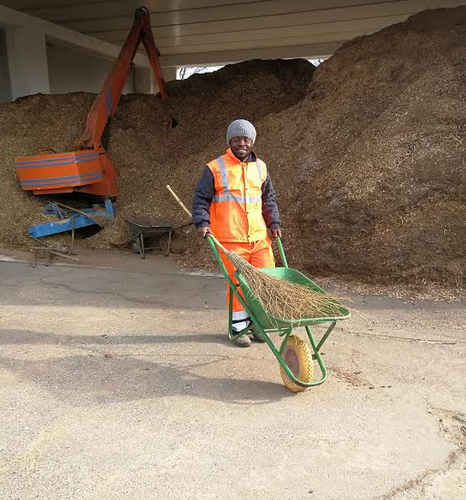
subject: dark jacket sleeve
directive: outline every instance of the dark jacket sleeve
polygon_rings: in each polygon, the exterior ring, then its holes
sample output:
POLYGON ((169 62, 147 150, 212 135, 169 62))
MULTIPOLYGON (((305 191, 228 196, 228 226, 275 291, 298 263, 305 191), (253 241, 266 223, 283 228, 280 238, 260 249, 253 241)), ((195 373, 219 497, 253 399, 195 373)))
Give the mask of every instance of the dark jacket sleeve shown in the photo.
POLYGON ((203 171, 194 193, 193 200, 192 213, 193 223, 196 228, 210 226, 210 213, 209 211, 211 203, 215 194, 215 187, 213 174, 210 169, 206 166, 203 171))
POLYGON ((280 227, 280 218, 278 209, 276 201, 276 196, 272 181, 268 173, 265 181, 262 186, 262 214, 268 228, 272 229, 280 227))

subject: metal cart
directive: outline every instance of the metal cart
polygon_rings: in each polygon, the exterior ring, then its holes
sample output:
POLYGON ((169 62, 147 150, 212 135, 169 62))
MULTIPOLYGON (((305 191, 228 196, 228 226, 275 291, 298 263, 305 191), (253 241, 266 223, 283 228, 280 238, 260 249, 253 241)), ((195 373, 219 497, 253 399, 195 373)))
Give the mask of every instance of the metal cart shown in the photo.
POLYGON ((169 223, 156 219, 144 216, 140 216, 129 219, 125 219, 130 229, 131 235, 132 248, 134 253, 139 253, 144 260, 146 251, 157 247, 147 247, 144 239, 149 238, 157 237, 163 234, 168 234, 168 243, 166 252, 166 256, 169 256, 171 240, 173 229, 169 223))
MULTIPOLYGON (((322 384, 327 379, 327 371, 321 353, 321 348, 338 321, 350 318, 350 310, 339 304, 340 315, 336 317, 308 318, 292 321, 288 321, 268 314, 264 309, 259 299, 252 293, 246 280, 237 270, 235 274, 238 283, 232 282, 221 259, 214 239, 207 235, 207 240, 230 288, 229 313, 229 337, 233 340, 243 335, 252 335, 266 342, 279 362, 281 376, 286 386, 293 392, 300 392, 312 386, 322 384), (239 299, 251 320, 250 328, 235 336, 232 327, 232 315, 233 293, 239 299), (327 329, 318 341, 314 336, 311 326, 328 323, 327 329), (312 351, 304 339, 296 335, 292 335, 293 329, 304 326, 312 351), (314 368, 314 360, 316 360, 322 375, 317 380, 313 380, 314 368), (276 334, 283 339, 281 345, 277 348, 271 338, 271 334, 276 334)), ((309 287, 316 292, 326 294, 324 290, 299 271, 289 268, 280 238, 276 238, 283 267, 269 268, 264 268, 260 270, 277 278, 309 287)))

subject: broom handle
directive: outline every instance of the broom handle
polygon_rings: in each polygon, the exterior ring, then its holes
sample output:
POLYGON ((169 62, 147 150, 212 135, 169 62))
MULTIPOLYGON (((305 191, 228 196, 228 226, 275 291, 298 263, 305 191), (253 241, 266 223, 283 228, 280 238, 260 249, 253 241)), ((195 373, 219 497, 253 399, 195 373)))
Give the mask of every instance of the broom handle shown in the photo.
POLYGON ((166 187, 186 213, 192 218, 192 214, 191 213, 179 198, 168 184, 166 187))
MULTIPOLYGON (((288 264, 287 260, 280 237, 277 237, 276 239, 279 252, 283 265, 283 267, 288 268, 288 264)), ((224 254, 228 256, 229 251, 216 239, 214 235, 210 233, 206 233, 206 238, 210 238, 217 248, 219 248, 224 254)))

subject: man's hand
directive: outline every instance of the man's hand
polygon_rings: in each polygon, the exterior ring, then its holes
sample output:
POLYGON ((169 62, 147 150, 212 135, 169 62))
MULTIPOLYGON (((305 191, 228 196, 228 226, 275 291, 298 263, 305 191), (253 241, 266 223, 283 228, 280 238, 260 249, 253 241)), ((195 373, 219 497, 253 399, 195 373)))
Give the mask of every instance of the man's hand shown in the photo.
POLYGON ((213 234, 209 226, 204 226, 206 227, 200 227, 197 229, 200 236, 201 236, 204 238, 205 238, 207 233, 212 234, 213 236, 213 234))
POLYGON ((271 229, 271 233, 273 238, 275 238, 280 237, 281 239, 282 233, 280 227, 271 229))

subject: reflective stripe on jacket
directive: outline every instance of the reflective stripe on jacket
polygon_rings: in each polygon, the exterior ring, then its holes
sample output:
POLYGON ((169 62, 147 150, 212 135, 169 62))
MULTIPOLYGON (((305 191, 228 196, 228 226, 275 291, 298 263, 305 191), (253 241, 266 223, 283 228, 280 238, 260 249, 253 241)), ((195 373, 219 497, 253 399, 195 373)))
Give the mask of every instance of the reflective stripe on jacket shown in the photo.
POLYGON ((215 193, 210 208, 210 222, 212 231, 218 240, 225 242, 251 242, 267 238, 267 229, 262 213, 262 185, 267 177, 267 168, 264 162, 257 158, 253 161, 242 163, 228 148, 227 153, 207 164, 214 178, 215 193))

